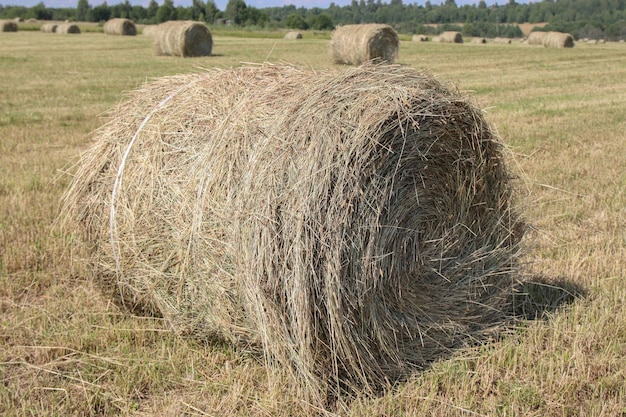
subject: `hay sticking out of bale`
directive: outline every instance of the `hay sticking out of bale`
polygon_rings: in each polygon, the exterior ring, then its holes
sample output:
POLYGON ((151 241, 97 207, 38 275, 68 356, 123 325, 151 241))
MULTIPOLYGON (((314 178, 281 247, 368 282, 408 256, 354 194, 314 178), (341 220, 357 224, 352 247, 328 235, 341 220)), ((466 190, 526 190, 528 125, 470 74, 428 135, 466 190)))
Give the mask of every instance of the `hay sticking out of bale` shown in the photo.
POLYGON ((286 33, 284 38, 288 40, 293 40, 302 39, 303 37, 302 33, 295 31, 291 31, 286 33))
POLYGON ((0 20, 0 32, 18 32, 18 25, 15 20, 0 20))
POLYGON ((40 29, 42 33, 55 33, 57 28, 57 24, 53 23, 46 23, 42 25, 40 29))
POLYGON ((446 31, 442 33, 441 33, 439 37, 439 42, 444 43, 463 43, 463 38, 461 33, 457 31, 446 31))
POLYGON ((55 33, 60 34, 78 34, 82 33, 78 25, 71 23, 64 23, 57 25, 57 27, 55 33))
POLYGON ((392 63, 398 58, 399 40, 398 35, 392 27, 384 24, 362 24, 358 25, 347 25, 337 27, 333 33, 330 46, 332 59, 335 64, 359 65, 367 61, 376 60, 392 63))
POLYGON ((92 147, 83 155, 72 184, 64 198, 67 227, 81 226, 83 239, 91 253, 89 260, 102 287, 135 311, 162 315, 176 332, 210 340, 217 339, 263 351, 268 362, 288 371, 309 401, 325 402, 325 392, 335 392, 340 386, 369 393, 409 375, 451 349, 486 335, 505 318, 523 225, 510 203, 512 186, 499 139, 485 120, 481 111, 457 91, 445 86, 426 73, 398 66, 366 64, 349 70, 317 72, 292 66, 267 65, 161 78, 142 87, 111 111, 109 121, 96 132, 92 147))
POLYGON ((185 21, 169 21, 164 23, 159 24, 154 36, 155 42, 155 51, 156 55, 167 55, 183 57, 189 57, 210 56, 213 44, 211 32, 207 26, 203 22, 185 21))
POLYGON ((104 33, 108 35, 133 36, 137 34, 136 24, 132 20, 124 18, 115 18, 109 20, 104 23, 103 29, 104 33))
POLYGON ((548 32, 543 39, 543 46, 553 48, 570 48, 574 47, 574 40, 572 36, 568 33, 556 32, 548 32))

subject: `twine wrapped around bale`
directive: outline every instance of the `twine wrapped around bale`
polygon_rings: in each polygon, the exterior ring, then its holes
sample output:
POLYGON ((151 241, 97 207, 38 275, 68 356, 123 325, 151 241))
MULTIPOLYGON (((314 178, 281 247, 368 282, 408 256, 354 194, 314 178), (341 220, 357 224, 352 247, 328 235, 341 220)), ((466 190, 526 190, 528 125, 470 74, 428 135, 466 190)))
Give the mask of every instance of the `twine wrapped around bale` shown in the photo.
POLYGON ((543 45, 543 42, 547 32, 541 31, 532 31, 529 35, 527 41, 528 45, 543 45))
POLYGON ((159 24, 154 36, 155 42, 155 51, 156 55, 167 55, 183 57, 189 57, 210 56, 212 51, 213 44, 211 32, 207 26, 203 22, 187 21, 170 21, 159 24))
POLYGON ((81 32, 80 28, 78 25, 71 23, 61 23, 63 24, 58 24, 55 33, 60 34, 80 34, 81 32))
POLYGON ((300 32, 295 31, 291 31, 286 33, 284 38, 288 40, 293 40, 302 39, 303 37, 302 33, 300 32))
POLYGON ((361 24, 357 25, 350 25, 340 26, 336 28, 332 35, 330 46, 332 59, 335 64, 359 65, 372 60, 384 61, 388 63, 393 63, 397 59, 400 41, 397 34, 391 26, 383 24, 361 24))
POLYGON ((291 66, 262 66, 167 77, 148 83, 111 111, 109 121, 96 132, 92 147, 84 154, 64 200, 65 225, 80 225, 96 276, 103 288, 139 312, 162 315, 175 331, 209 340, 218 339, 263 351, 269 363, 288 370, 309 400, 324 402, 327 394, 343 389, 372 392, 409 375, 451 349, 488 335, 506 316, 523 226, 511 204, 512 187, 503 156, 503 146, 479 109, 454 89, 448 88, 429 75, 406 67, 368 64, 347 70, 318 72, 291 66))
POLYGON ((445 31, 439 35, 439 42, 442 43, 463 43, 463 38, 461 33, 457 31, 445 31))
POLYGON ((115 18, 109 20, 104 23, 103 29, 104 33, 108 35, 132 36, 136 36, 137 32, 136 25, 132 20, 124 18, 115 18))
POLYGON ((55 23, 44 23, 40 28, 41 32, 46 33, 55 33, 58 25, 55 23))
POLYGON ((18 25, 15 20, 0 20, 0 32, 18 32, 18 25))
POLYGON ((547 33, 543 39, 543 46, 553 48, 570 48, 574 47, 574 39, 569 33, 555 32, 552 31, 547 33))

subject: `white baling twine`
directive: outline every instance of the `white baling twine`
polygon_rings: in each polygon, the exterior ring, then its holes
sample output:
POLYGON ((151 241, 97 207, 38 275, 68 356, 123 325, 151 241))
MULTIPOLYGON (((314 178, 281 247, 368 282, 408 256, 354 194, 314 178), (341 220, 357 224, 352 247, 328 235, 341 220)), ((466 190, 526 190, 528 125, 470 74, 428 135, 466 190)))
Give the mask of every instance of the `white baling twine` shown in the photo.
POLYGON ((116 219, 116 207, 115 205, 118 192, 122 185, 122 179, 125 166, 131 150, 139 134, 151 117, 169 101, 192 83, 190 83, 181 87, 156 105, 152 111, 144 118, 128 145, 125 151, 116 176, 111 197, 110 216, 110 233, 111 247, 116 267, 116 275, 118 287, 122 276, 122 273, 119 257, 116 247, 116 239, 117 231, 115 217, 116 219))

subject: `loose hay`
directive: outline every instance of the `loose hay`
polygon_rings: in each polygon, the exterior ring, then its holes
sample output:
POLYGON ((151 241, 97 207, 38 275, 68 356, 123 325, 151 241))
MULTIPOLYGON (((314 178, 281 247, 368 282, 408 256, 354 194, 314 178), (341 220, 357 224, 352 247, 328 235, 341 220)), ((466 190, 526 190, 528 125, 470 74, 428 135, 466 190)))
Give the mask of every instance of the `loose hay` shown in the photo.
POLYGON ((55 33, 60 34, 79 34, 82 32, 81 31, 78 25, 70 23, 68 23, 58 24, 55 33))
POLYGON ((505 318, 523 225, 511 205, 511 184, 499 138, 484 119, 481 111, 454 89, 448 88, 427 74, 409 68, 368 64, 347 70, 317 72, 290 66, 267 65, 161 78, 132 93, 128 99, 110 112, 109 121, 96 132, 92 147, 84 154, 64 200, 65 224, 81 226, 83 240, 91 251, 89 260, 102 287, 139 312, 162 315, 175 331, 209 340, 217 339, 263 351, 269 363, 288 370, 309 400, 324 403, 326 394, 344 389, 371 392, 403 378, 453 348, 489 334, 505 318))
POLYGON ((442 33, 441 33, 439 37, 439 42, 444 43, 463 43, 463 38, 461 33, 460 32, 452 31, 446 31, 442 33))
POLYGON ((543 47, 560 48, 570 48, 574 47, 574 39, 570 34, 558 32, 548 32, 543 39, 543 47))
POLYGON ((211 32, 205 23, 190 21, 170 21, 159 24, 155 34, 155 51, 156 55, 169 55, 183 57, 187 57, 210 56, 213 44, 211 32))
POLYGON ((384 61, 388 63, 394 63, 398 56, 399 44, 398 35, 392 27, 382 24, 362 24, 358 25, 347 25, 337 27, 333 33, 330 46, 332 59, 335 64, 359 65, 367 61, 376 60, 384 61))
POLYGON ((124 18, 115 18, 109 20, 104 23, 103 29, 104 33, 108 35, 133 36, 137 34, 136 24, 132 20, 124 18))
POLYGON ((44 23, 40 28, 41 32, 46 33, 55 33, 58 25, 54 23, 44 23))
POLYGON ((18 30, 18 24, 13 20, 0 20, 0 32, 17 32, 18 30))
POLYGON ((288 40, 293 40, 302 39, 303 37, 302 33, 295 31, 291 31, 286 33, 284 38, 288 40))

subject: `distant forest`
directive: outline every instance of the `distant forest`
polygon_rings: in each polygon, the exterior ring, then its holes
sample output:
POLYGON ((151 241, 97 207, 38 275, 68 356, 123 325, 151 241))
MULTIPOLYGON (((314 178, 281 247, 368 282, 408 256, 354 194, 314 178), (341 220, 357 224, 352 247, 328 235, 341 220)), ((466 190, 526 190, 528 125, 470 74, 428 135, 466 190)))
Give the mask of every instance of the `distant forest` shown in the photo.
POLYGON ((333 3, 327 8, 297 8, 293 5, 258 9, 247 5, 244 0, 229 0, 224 11, 219 10, 213 0, 194 0, 189 7, 175 6, 172 0, 166 0, 160 5, 154 0, 147 7, 131 5, 127 0, 123 3, 110 6, 105 3, 92 7, 87 0, 78 0, 76 8, 49 8, 42 2, 33 7, 0 5, 0 18, 8 19, 17 18, 45 20, 61 20, 103 22, 111 18, 128 18, 140 24, 155 24, 170 20, 191 20, 204 21, 211 25, 225 24, 250 29, 271 29, 285 28, 303 30, 330 30, 339 25, 362 23, 385 23, 394 27, 401 34, 437 34, 445 30, 458 30, 465 36, 498 37, 523 37, 518 23, 548 23, 540 30, 551 30, 571 33, 575 39, 586 38, 613 40, 626 39, 626 0, 544 0, 540 2, 524 4, 509 0, 507 4, 487 6, 484 0, 472 5, 457 6, 455 0, 447 0, 442 4, 433 4, 427 0, 423 5, 413 4, 404 4, 402 0, 392 0, 388 3, 378 0, 352 0, 351 5, 339 6, 333 3))

